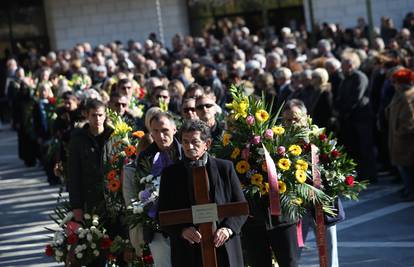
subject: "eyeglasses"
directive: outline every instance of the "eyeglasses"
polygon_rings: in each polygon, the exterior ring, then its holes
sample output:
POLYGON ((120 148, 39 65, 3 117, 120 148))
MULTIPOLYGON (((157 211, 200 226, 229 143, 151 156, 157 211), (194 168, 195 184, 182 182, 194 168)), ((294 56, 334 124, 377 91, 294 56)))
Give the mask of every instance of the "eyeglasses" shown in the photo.
POLYGON ((183 108, 183 112, 185 113, 189 113, 191 110, 191 112, 195 112, 196 109, 192 107, 187 107, 189 108, 183 108))
POLYGON ((198 110, 203 110, 205 108, 209 109, 210 108, 214 106, 214 104, 199 104, 201 105, 197 105, 196 108, 198 110))
POLYGON ((170 96, 162 95, 156 95, 156 98, 159 99, 159 98, 168 99, 169 97, 170 96))

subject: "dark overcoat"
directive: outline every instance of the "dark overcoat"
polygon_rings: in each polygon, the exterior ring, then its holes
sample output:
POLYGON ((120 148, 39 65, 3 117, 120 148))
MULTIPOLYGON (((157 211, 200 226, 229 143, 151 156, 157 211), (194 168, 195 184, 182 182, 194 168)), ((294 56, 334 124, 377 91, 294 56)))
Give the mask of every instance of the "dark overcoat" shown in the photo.
MULTIPOLYGON (((159 205, 159 211, 191 208, 195 203, 192 196, 189 192, 191 185, 189 172, 185 166, 184 161, 180 161, 164 169, 161 179, 159 205)), ((210 197, 214 203, 221 204, 232 202, 245 201, 239 180, 234 169, 232 162, 225 160, 209 157, 206 167, 209 178, 210 197)), ((171 239, 172 263, 174 267, 201 267, 200 254, 201 250, 199 244, 190 245, 189 242, 181 237, 182 230, 187 227, 193 226, 193 223, 170 226, 161 228, 168 233, 171 239)), ((218 265, 221 267, 227 266, 234 267, 239 267, 244 266, 240 238, 239 234, 247 216, 240 216, 220 219, 217 224, 217 228, 224 227, 230 228, 234 233, 227 242, 221 247, 217 249, 217 256, 223 258, 229 263, 226 265, 218 265)))

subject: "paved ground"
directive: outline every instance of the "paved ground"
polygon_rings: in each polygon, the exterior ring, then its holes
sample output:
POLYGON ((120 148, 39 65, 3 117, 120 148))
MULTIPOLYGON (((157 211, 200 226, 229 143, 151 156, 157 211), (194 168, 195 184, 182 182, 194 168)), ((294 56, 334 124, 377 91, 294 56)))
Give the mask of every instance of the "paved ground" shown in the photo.
MULTIPOLYGON (((50 187, 47 183, 43 171, 39 168, 25 168, 16 155, 16 137, 12 131, 0 131, 0 266, 60 266, 44 256, 44 246, 48 242, 50 233, 44 227, 55 227, 54 223, 48 217, 56 203, 56 199, 59 191, 59 187, 50 187)), ((414 202, 401 202, 398 197, 398 191, 402 185, 392 183, 392 178, 384 174, 379 177, 379 183, 369 187, 367 191, 363 193, 359 202, 345 202, 346 220, 338 225, 339 259, 340 266, 351 267, 403 267, 414 266, 414 202)), ((301 261, 300 266, 309 267, 318 266, 318 258, 316 252, 314 237, 309 236, 301 261)))

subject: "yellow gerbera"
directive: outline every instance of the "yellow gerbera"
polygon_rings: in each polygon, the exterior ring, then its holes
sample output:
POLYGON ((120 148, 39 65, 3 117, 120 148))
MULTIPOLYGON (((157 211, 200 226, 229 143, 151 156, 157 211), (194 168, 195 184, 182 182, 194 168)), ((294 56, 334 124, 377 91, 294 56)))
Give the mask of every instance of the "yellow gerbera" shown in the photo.
POLYGON ((259 187, 261 195, 263 195, 268 194, 269 190, 269 183, 263 183, 265 184, 261 184, 259 187))
POLYGON ((260 109, 262 110, 260 110, 255 113, 255 118, 256 116, 257 121, 262 122, 262 123, 267 121, 269 119, 269 115, 267 111, 260 109))
POLYGON ((285 171, 290 169, 291 163, 289 159, 285 158, 281 158, 278 162, 278 166, 280 169, 285 171))
POLYGON ((305 161, 301 159, 300 159, 296 161, 295 167, 297 170, 301 170, 306 171, 308 168, 308 163, 305 161))
POLYGON ((302 170, 296 170, 295 175, 297 181, 302 184, 306 181, 306 172, 302 170))
POLYGON ((302 148, 301 150, 300 146, 296 145, 291 145, 288 149, 288 150, 291 154, 295 156, 299 156, 302 152, 302 148))
POLYGON ((236 147, 233 151, 230 157, 232 159, 236 159, 240 154, 240 149, 236 147))
POLYGON ((279 126, 274 126, 273 128, 272 126, 272 131, 273 131, 275 135, 279 136, 284 134, 285 130, 283 127, 279 126))
POLYGON ((236 170, 239 174, 243 174, 247 172, 250 168, 250 166, 248 162, 244 160, 239 161, 236 165, 236 170))
POLYGON ((253 175, 252 175, 250 179, 251 180, 251 184, 259 186, 262 184, 263 180, 263 176, 261 174, 257 173, 253 175))
POLYGON ((223 139, 222 143, 223 141, 223 146, 226 146, 230 143, 231 135, 226 133, 223 135, 223 139))
POLYGON ((286 192, 287 186, 285 185, 287 184, 282 181, 278 181, 279 191, 281 193, 282 193, 286 192))

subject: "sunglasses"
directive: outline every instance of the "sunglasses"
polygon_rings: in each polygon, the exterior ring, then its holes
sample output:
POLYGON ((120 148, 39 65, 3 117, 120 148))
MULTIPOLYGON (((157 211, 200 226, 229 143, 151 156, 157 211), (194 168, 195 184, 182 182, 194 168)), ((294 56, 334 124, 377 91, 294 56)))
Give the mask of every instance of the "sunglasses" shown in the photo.
POLYGON ((210 108, 214 106, 214 104, 199 104, 201 105, 197 105, 196 108, 198 110, 203 110, 205 108, 209 109, 210 108))
POLYGON ((156 95, 157 100, 158 99, 160 98, 167 99, 168 97, 169 96, 161 95, 156 95))
POLYGON ((191 110, 191 112, 195 112, 196 109, 192 107, 187 107, 189 108, 183 108, 183 112, 185 113, 189 113, 191 110))

